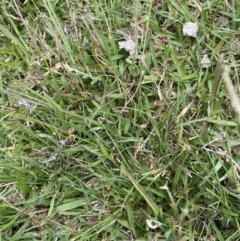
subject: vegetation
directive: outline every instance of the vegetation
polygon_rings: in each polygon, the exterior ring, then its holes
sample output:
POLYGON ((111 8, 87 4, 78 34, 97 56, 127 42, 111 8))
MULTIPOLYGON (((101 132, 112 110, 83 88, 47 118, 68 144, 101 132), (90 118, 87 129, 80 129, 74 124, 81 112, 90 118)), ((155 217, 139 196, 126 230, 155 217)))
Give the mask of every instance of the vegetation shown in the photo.
POLYGON ((1 143, 0 176, 0 240, 49 241, 99 240, 104 241, 117 240, 224 241, 240 240, 240 229, 239 206, 240 202, 239 117, 231 106, 230 97, 221 79, 221 67, 231 65, 230 77, 237 93, 240 88, 239 73, 240 45, 239 40, 240 1, 160 0, 110 0, 1 0, 0 34, 1 117, 0 130, 1 143), (182 28, 185 22, 197 22, 199 29, 196 37, 184 36, 182 28), (137 46, 132 50, 122 47, 128 40, 137 46), (210 60, 209 68, 203 68, 201 61, 204 57, 210 60))

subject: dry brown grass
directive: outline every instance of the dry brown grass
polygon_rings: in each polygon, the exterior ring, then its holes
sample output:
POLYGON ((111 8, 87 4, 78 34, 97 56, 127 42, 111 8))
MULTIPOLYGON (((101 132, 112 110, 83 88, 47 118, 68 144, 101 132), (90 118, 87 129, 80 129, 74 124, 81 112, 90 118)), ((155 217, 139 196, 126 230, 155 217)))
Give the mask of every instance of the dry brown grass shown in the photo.
POLYGON ((226 86, 227 91, 228 91, 230 98, 231 104, 234 109, 238 114, 239 118, 239 122, 240 120, 240 101, 236 93, 235 88, 231 80, 230 75, 230 67, 228 66, 226 66, 223 71, 223 75, 222 76, 226 86))

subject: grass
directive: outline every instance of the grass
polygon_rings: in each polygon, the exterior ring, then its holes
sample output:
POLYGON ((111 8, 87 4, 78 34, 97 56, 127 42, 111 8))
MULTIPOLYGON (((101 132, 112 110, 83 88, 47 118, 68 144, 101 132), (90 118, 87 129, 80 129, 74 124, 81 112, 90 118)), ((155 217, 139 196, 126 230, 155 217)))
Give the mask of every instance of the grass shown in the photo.
POLYGON ((239 119, 231 104, 229 94, 220 78, 219 58, 223 54, 223 65, 231 65, 231 81, 239 92, 239 31, 240 5, 238 1, 179 1, 175 0, 159 1, 140 1, 118 0, 104 1, 96 0, 80 1, 74 0, 36 1, 2 0, 0 4, 2 12, 0 19, 0 75, 1 83, 0 162, 0 240, 23 241, 112 240, 154 240, 191 241, 198 240, 225 241, 240 240, 239 197, 240 190, 239 175, 240 170, 239 149, 239 119), (199 30, 196 38, 183 36, 182 29, 184 22, 198 22, 199 30), (119 49, 119 42, 124 41, 130 33, 136 44, 135 53, 131 56, 123 49, 119 49), (206 53, 212 64, 208 69, 201 68, 201 60, 206 53))

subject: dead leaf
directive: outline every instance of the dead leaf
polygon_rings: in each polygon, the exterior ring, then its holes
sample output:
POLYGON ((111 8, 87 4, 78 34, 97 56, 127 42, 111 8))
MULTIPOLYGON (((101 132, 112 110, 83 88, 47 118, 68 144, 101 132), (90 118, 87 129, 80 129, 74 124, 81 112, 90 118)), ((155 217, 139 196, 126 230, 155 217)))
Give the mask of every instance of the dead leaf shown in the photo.
POLYGON ((58 69, 63 67, 62 63, 59 62, 55 64, 54 69, 54 70, 58 70, 58 69))
POLYGON ((179 122, 181 117, 185 115, 190 108, 192 104, 192 102, 189 104, 187 104, 189 105, 184 108, 183 109, 178 116, 176 122, 179 122))
POLYGON ((87 220, 88 224, 93 225, 97 224, 99 222, 91 217, 86 217, 86 222, 87 220))
POLYGON ((154 107, 156 107, 161 106, 165 104, 164 100, 156 100, 154 103, 154 107))
POLYGON ((156 236, 154 236, 152 241, 158 241, 160 237, 165 237, 159 232, 154 235, 156 236))

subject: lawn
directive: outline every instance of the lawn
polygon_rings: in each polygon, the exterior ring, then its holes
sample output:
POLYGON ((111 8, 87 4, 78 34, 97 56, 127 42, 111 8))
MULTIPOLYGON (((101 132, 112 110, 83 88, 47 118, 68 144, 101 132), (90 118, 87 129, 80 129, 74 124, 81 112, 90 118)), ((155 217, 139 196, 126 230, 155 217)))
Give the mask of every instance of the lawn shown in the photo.
POLYGON ((239 0, 144 0, 1 0, 0 31, 0 139, 0 241, 148 241, 231 241, 240 240, 240 136, 240 106, 239 102, 240 80, 240 4, 239 0))

